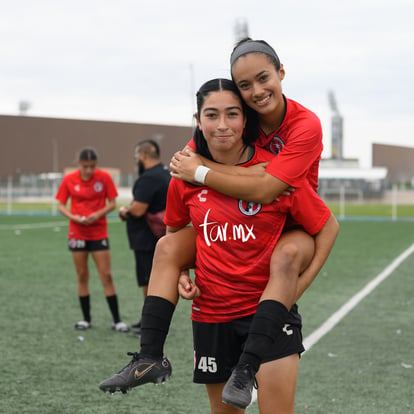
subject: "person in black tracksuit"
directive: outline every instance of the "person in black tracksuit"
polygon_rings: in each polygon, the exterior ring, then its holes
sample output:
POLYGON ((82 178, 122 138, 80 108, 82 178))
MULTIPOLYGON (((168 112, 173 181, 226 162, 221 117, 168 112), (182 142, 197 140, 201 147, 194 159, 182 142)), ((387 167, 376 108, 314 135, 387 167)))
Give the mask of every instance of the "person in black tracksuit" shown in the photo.
MULTIPOLYGON (((136 161, 139 175, 135 182, 132 190, 133 200, 129 206, 124 206, 119 209, 119 215, 121 219, 126 221, 127 227, 127 232, 130 248, 134 251, 136 268, 136 276, 138 285, 143 291, 144 298, 146 297, 147 291, 155 248, 159 235, 152 231, 147 219, 147 214, 161 213, 165 210, 168 187, 170 179, 170 175, 168 169, 160 162, 160 149, 158 144, 152 140, 145 140, 138 143, 135 148, 134 157, 136 161)), ((136 334, 140 334, 140 321, 130 327, 136 334)))

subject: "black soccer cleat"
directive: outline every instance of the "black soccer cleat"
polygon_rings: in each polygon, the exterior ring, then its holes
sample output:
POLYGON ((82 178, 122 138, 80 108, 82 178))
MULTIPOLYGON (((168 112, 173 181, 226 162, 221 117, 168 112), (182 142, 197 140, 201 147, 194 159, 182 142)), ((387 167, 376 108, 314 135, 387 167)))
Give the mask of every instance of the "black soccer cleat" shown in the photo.
POLYGON ((118 391, 125 393, 131 388, 151 382, 157 384, 167 381, 171 375, 172 369, 170 362, 166 357, 158 358, 153 358, 149 356, 143 356, 138 353, 127 353, 132 356, 132 360, 121 371, 100 383, 99 387, 102 391, 107 392, 114 393, 118 391))
POLYGON ((222 401, 226 404, 231 404, 237 408, 244 410, 251 402, 253 387, 257 388, 257 384, 254 371, 248 364, 243 364, 235 367, 230 377, 224 387, 222 394, 222 401))

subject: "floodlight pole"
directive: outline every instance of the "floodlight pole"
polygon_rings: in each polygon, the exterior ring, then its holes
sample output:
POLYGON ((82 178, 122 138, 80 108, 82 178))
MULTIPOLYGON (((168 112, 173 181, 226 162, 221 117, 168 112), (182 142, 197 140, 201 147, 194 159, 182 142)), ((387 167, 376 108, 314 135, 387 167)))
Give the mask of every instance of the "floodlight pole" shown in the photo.
POLYGON ((237 19, 234 28, 234 32, 236 43, 245 38, 249 37, 248 28, 248 24, 246 19, 237 19))
POLYGON ((193 131, 196 125, 195 115, 196 111, 195 90, 195 83, 194 66, 191 62, 189 66, 190 76, 190 87, 191 117, 191 126, 193 131))
POLYGON ((12 201, 13 187, 13 183, 12 181, 13 179, 11 175, 8 176, 7 191, 7 214, 10 215, 12 214, 12 201))
MULTIPOLYGON (((52 168, 53 172, 57 173, 58 171, 58 140, 54 138, 52 142, 53 146, 52 163, 52 168)), ((57 187, 56 178, 52 178, 52 215, 55 216, 57 215, 57 201, 54 196, 55 195, 57 191, 57 187)))
POLYGON ((335 97, 333 91, 328 91, 328 99, 331 109, 333 113, 331 120, 331 147, 332 159, 343 159, 343 117, 340 115, 335 97))
POLYGON ((395 184, 393 184, 392 189, 392 221, 396 221, 397 219, 397 185, 395 184))

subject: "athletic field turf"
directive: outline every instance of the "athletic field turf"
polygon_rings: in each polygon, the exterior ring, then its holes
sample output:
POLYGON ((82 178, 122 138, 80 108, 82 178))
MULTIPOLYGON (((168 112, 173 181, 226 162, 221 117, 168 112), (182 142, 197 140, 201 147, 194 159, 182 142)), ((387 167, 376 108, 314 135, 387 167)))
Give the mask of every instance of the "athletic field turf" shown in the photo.
MULTIPOLYGON (((66 221, 58 217, 0 216, 1 367, 0 386, 1 391, 0 413, 42 413, 156 414, 209 413, 208 399, 203 386, 192 384, 193 353, 189 302, 179 302, 165 350, 173 365, 173 375, 170 381, 160 387, 149 383, 126 394, 107 395, 98 390, 98 383, 130 361, 125 352, 138 350, 138 339, 129 334, 114 333, 110 328, 110 315, 94 267, 91 276, 91 291, 93 330, 82 333, 72 327, 81 317, 76 291, 76 281, 70 254, 66 249, 66 221)), ((345 414, 399 414, 414 413, 414 317, 414 222, 366 221, 340 221, 340 235, 328 262, 314 283, 299 303, 304 325, 305 342, 311 346, 301 359, 296 399, 296 413, 345 414)), ((142 304, 141 291, 136 287, 132 253, 128 248, 124 225, 113 218, 109 227, 112 256, 112 267, 123 319, 128 323, 136 323, 142 304)), ((259 413, 255 402, 246 413, 259 413)))

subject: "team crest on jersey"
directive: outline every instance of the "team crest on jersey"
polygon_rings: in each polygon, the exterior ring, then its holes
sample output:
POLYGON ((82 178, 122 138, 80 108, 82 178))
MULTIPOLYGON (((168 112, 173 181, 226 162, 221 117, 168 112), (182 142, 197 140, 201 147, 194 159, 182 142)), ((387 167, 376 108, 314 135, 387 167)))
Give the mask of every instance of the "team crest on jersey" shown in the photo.
POLYGON ((244 215, 251 216, 255 215, 259 213, 262 207, 262 204, 248 201, 249 202, 247 202, 243 200, 239 200, 238 205, 239 209, 244 215))
POLYGON ((282 151, 284 147, 284 143, 282 139, 275 135, 269 145, 269 150, 272 154, 276 155, 278 154, 282 151))
POLYGON ((96 182, 93 187, 95 188, 93 189, 97 192, 101 192, 103 189, 103 184, 100 182, 96 182))
POLYGON ((80 190, 80 186, 81 185, 77 184, 74 186, 74 190, 77 192, 81 191, 80 190))

